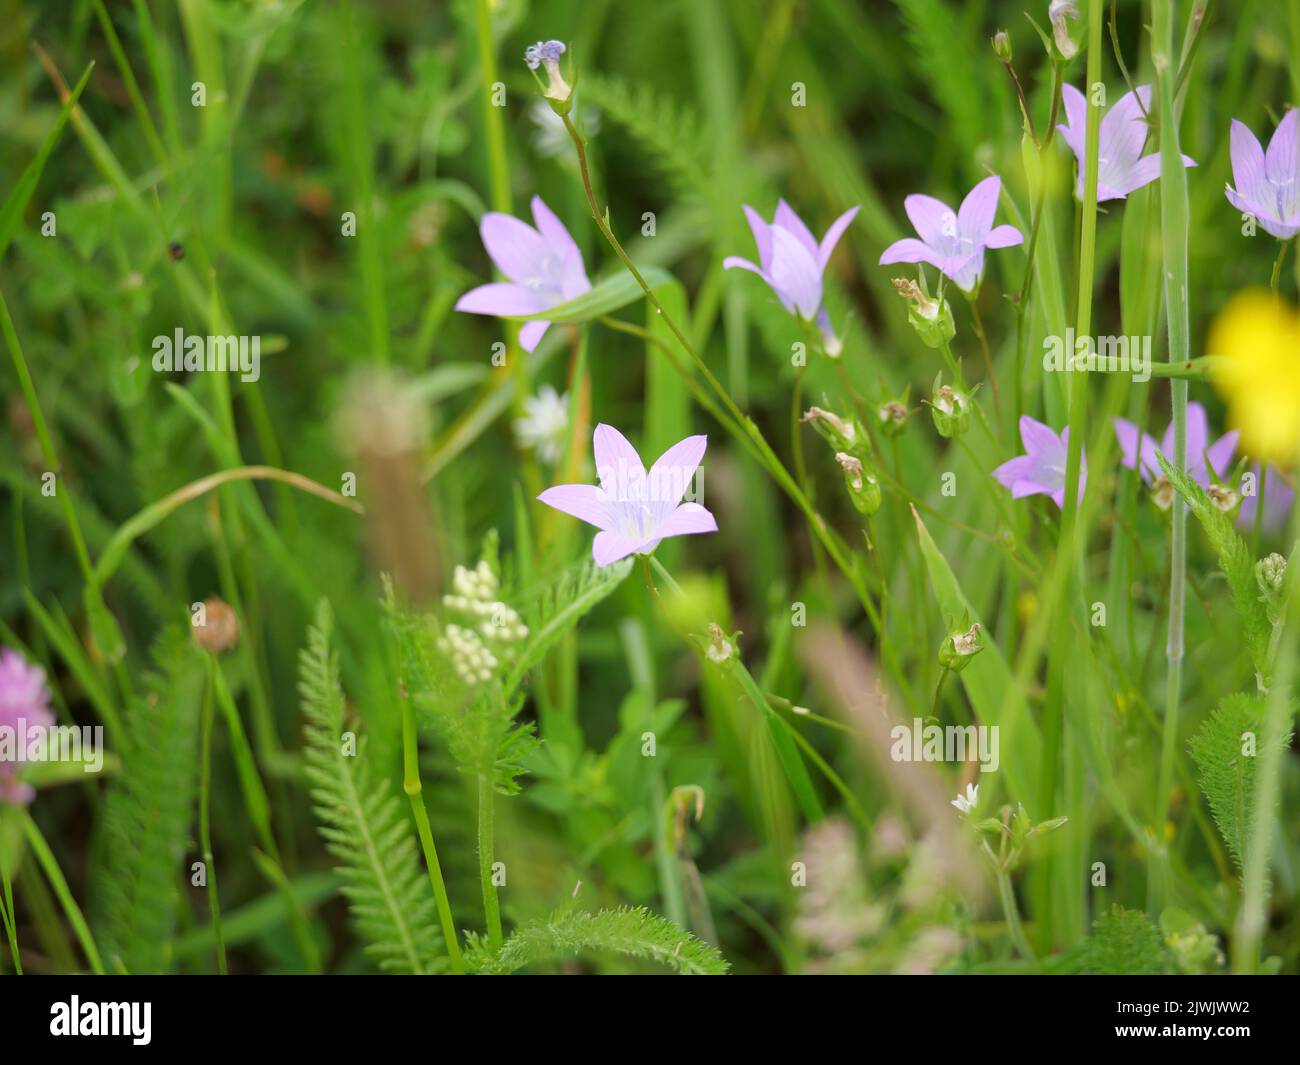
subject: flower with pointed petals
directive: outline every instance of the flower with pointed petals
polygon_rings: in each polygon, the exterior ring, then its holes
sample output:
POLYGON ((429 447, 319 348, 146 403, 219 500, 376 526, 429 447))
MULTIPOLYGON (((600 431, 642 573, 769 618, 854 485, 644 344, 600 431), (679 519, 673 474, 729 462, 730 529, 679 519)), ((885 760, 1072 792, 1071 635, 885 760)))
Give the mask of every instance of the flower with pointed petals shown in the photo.
POLYGON ((1013 225, 992 226, 1001 189, 1000 177, 992 176, 981 181, 968 193, 955 213, 941 200, 922 194, 909 195, 904 202, 905 210, 920 239, 904 238, 889 246, 880 257, 880 264, 925 262, 937 268, 967 294, 978 288, 983 272, 985 250, 1009 247, 1023 244, 1023 235, 1013 225))
POLYGON ((706 435, 689 436, 662 453, 647 473, 638 452, 617 429, 603 423, 596 426, 592 446, 600 485, 561 485, 544 490, 537 498, 543 503, 594 526, 599 530, 593 541, 593 557, 597 565, 606 566, 632 554, 649 555, 665 537, 718 531, 714 516, 697 502, 681 502, 708 444, 706 435))
POLYGON ((749 205, 742 206, 752 231, 759 256, 759 265, 735 255, 724 258, 724 269, 738 267, 755 273, 769 285, 787 311, 805 321, 816 322, 822 332, 828 355, 837 356, 841 346, 831 330, 828 314, 822 306, 823 274, 836 245, 859 209, 855 206, 843 213, 832 223, 820 243, 815 241, 808 227, 782 198, 778 203, 772 223, 768 223, 749 205))
MULTIPOLYGON (((538 196, 534 196, 531 205, 536 228, 509 215, 497 212, 484 213, 480 226, 481 237, 490 257, 508 280, 479 286, 464 294, 454 308, 464 312, 497 316, 512 316, 536 314, 573 299, 591 289, 581 252, 565 227, 538 196)), ((525 351, 533 352, 551 323, 542 319, 524 323, 520 332, 520 343, 525 351)))
MULTIPOLYGON (((1204 408, 1199 402, 1193 401, 1187 404, 1186 441, 1187 474, 1202 487, 1210 487, 1209 469, 1213 470, 1216 477, 1221 477, 1227 469, 1235 451, 1239 434, 1233 430, 1209 445, 1207 416, 1204 408)), ((1122 464, 1129 469, 1138 469, 1143 480, 1151 486, 1163 478, 1157 451, 1172 465, 1174 460, 1174 426, 1170 423, 1158 448, 1153 436, 1140 432, 1135 424, 1122 418, 1114 418, 1114 427, 1122 452, 1122 464)))
POLYGON ((1292 108, 1278 125, 1265 152, 1251 130, 1237 119, 1232 120, 1230 136, 1230 154, 1236 188, 1225 187, 1225 195, 1237 210, 1253 215, 1268 233, 1282 240, 1290 239, 1300 232, 1300 151, 1296 150, 1300 126, 1300 112, 1292 108))
MULTIPOLYGON (((559 69, 559 60, 567 49, 565 44, 558 40, 550 40, 527 46, 524 54, 525 62, 528 67, 540 81, 540 76, 536 74, 539 68, 544 68, 548 80, 543 84, 544 94, 547 98, 561 104, 568 102, 572 94, 572 87, 566 82, 559 69)), ((566 108, 559 113, 568 113, 566 108)))
MULTIPOLYGON (((33 729, 49 729, 56 721, 49 707, 50 694, 45 682, 45 671, 38 666, 30 665, 16 651, 6 648, 0 651, 0 729, 12 730, 15 738, 19 732, 28 733, 33 729)), ((0 804, 27 805, 34 799, 34 789, 18 779, 17 772, 21 762, 0 759, 0 804)))
MULTIPOLYGON (((1267 464, 1262 486, 1263 506, 1262 528, 1274 531, 1282 525, 1295 500, 1295 491, 1281 472, 1271 464, 1267 464)), ((1257 461, 1249 470, 1254 476, 1255 493, 1248 495, 1242 492, 1242 500, 1237 523, 1240 529, 1247 531, 1254 529, 1257 507, 1259 503, 1261 466, 1257 461)))
MULTIPOLYGON (((1151 85, 1143 85, 1121 97, 1101 120, 1098 145, 1097 202, 1126 198, 1128 194, 1154 181, 1160 176, 1161 156, 1159 152, 1141 156, 1149 128, 1146 116, 1150 114, 1151 85)), ((1080 201, 1084 199, 1086 128, 1088 102, 1084 94, 1067 83, 1062 89, 1067 123, 1056 126, 1078 162, 1076 194, 1080 201)), ((1191 167, 1198 165, 1189 156, 1181 155, 1184 166, 1191 167)))
MULTIPOLYGON (((1022 415, 1019 424, 1021 437, 1026 453, 1002 464, 993 471, 993 476, 1011 491, 1013 499, 1036 494, 1048 494, 1062 510, 1064 504, 1069 428, 1065 428, 1059 436, 1048 426, 1026 415, 1022 415)), ((1078 493, 1081 502, 1084 493, 1087 469, 1086 454, 1081 453, 1078 493)))
POLYGON ((950 804, 955 807, 963 814, 969 814, 978 803, 978 785, 968 784, 964 794, 958 793, 957 797, 950 804))

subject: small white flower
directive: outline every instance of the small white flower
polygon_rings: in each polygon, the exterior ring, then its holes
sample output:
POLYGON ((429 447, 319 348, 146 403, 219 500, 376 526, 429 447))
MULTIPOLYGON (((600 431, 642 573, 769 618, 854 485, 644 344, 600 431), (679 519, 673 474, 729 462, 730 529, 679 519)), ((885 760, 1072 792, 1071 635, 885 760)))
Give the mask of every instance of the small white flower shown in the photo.
POLYGON ((974 808, 978 800, 978 785, 967 784, 965 794, 959 793, 955 799, 951 801, 951 805, 957 808, 962 814, 969 814, 974 808))
POLYGON ((521 448, 535 448, 540 459, 547 463, 553 464, 559 460, 568 437, 568 419, 567 394, 559 395, 550 385, 544 385, 536 396, 524 398, 524 416, 514 422, 515 436, 521 448))

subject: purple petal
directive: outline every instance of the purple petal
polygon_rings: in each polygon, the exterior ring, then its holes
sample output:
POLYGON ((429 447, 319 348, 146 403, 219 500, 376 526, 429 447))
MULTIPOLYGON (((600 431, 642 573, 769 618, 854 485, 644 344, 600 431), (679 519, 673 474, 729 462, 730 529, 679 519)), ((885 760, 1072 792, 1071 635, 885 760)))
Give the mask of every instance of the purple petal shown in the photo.
POLYGON ((640 540, 623 537, 609 531, 602 531, 597 533, 593 541, 593 558, 598 566, 607 566, 637 551, 641 546, 640 540))
POLYGON ((818 248, 816 257, 819 268, 824 270, 838 242, 858 212, 859 208, 855 206, 842 213, 829 227, 818 248))
POLYGON ((534 195, 531 202, 531 210, 539 233, 551 251, 565 260, 575 259, 582 270, 582 257, 580 249, 558 217, 549 209, 540 196, 534 195))
POLYGON ((1000 177, 991 176, 982 180, 967 194, 959 208, 957 225, 959 237, 968 239, 973 243, 980 243, 990 231, 996 211, 1001 187, 1000 177))
POLYGON ((713 515, 701 505, 691 502, 686 502, 677 507, 659 527, 657 536, 662 539, 670 536, 716 532, 718 527, 713 515))
POLYGON ((1084 139, 1086 132, 1086 118, 1087 102, 1083 94, 1072 85, 1066 84, 1061 87, 1067 123, 1056 127, 1077 159, 1082 159, 1084 152, 1084 139))
POLYGON ((1014 490, 1014 486, 1019 482, 1027 480, 1032 474, 1035 468, 1034 460, 1028 455, 1019 455, 1003 463, 992 471, 992 476, 1005 486, 1014 490))
POLYGON ((1151 85, 1144 85, 1126 94, 1117 101, 1101 122, 1099 141, 1099 158, 1106 161, 1101 168, 1119 171, 1126 170, 1138 161, 1145 143, 1149 128, 1143 112, 1150 113, 1151 85))
POLYGON ((1135 424, 1123 418, 1115 417, 1113 421, 1114 428, 1122 453, 1122 465, 1127 468, 1132 469, 1137 467, 1140 442, 1143 435, 1135 424))
POLYGON ((932 248, 941 249, 954 242, 958 232, 957 216, 948 205, 937 199, 923 194, 913 194, 905 198, 904 205, 907 214, 921 240, 932 248))
POLYGON ((538 320, 524 323, 520 331, 520 345, 523 350, 530 353, 535 350, 544 335, 551 325, 549 321, 538 320))
MULTIPOLYGON (((1196 401, 1192 401, 1187 404, 1186 413, 1186 452, 1188 469, 1204 472, 1204 455, 1208 442, 1208 419, 1203 405, 1196 401)), ((1162 446, 1163 453, 1172 460, 1174 451, 1173 427, 1171 423, 1162 446)))
POLYGON ((489 283, 470 290, 460 297, 455 306, 456 311, 499 316, 530 315, 545 309, 535 292, 523 286, 510 283, 489 283))
POLYGON ((760 276, 770 285, 771 281, 766 271, 759 266, 750 261, 737 256, 729 256, 723 259, 724 269, 740 268, 748 270, 760 276))
POLYGON ((1256 136, 1244 123, 1233 118, 1230 129, 1230 152, 1235 190, 1244 200, 1254 204, 1264 204, 1268 201, 1265 154, 1256 136))
POLYGON ((1025 242, 1023 235, 1015 226, 1004 224, 993 228, 983 240, 983 247, 990 249, 995 249, 1021 245, 1025 242))
POLYGON ((1210 467, 1217 476, 1221 477, 1227 469, 1231 461, 1239 439, 1239 434, 1238 430, 1233 430, 1223 436, 1208 448, 1207 455, 1210 467))
POLYGON ((1300 156, 1297 151, 1297 130, 1300 123, 1294 108, 1285 114, 1270 140, 1265 159, 1265 174, 1273 184, 1289 188, 1291 209, 1287 214, 1294 213, 1297 192, 1296 183, 1300 176, 1300 156))
POLYGON ((1035 456, 1044 453, 1050 453, 1061 448, 1062 440, 1051 428, 1027 415, 1021 415, 1019 422, 1019 428, 1022 441, 1028 455, 1035 456))
POLYGON ((513 282, 524 284, 542 274, 542 264, 547 256, 547 245, 540 233, 516 218, 499 212, 489 212, 483 215, 480 225, 481 236, 486 249, 497 267, 513 282))
POLYGON ((743 210, 751 228, 759 255, 759 260, 763 271, 770 269, 772 253, 771 227, 751 206, 744 205, 743 210))
POLYGON ((594 485, 574 484, 554 486, 539 494, 537 500, 559 511, 577 518, 602 530, 607 530, 615 523, 604 493, 594 485))
POLYGON ((707 448, 707 435, 697 435, 688 437, 667 449, 653 464, 649 472, 649 499, 652 510, 651 524, 656 526, 663 522, 678 504, 687 490, 707 448))
POLYGON ((967 256, 953 256, 940 262, 939 267, 962 291, 969 293, 976 287, 982 275, 984 263, 984 250, 982 246, 967 256))
POLYGON ((772 228, 773 248, 773 261, 770 273, 775 291, 787 309, 808 321, 813 319, 820 304, 822 295, 821 271, 814 258, 799 240, 783 227, 777 226, 772 228))
POLYGON ((593 432, 593 453, 598 477, 602 488, 612 502, 621 503, 640 498, 644 485, 646 474, 638 452, 616 428, 600 422, 593 432))
POLYGON ((928 245, 914 238, 903 238, 890 245, 882 254, 879 261, 880 265, 923 262, 938 266, 939 256, 928 245))
POLYGON ((785 230, 797 239, 815 262, 818 257, 818 245, 802 219, 790 208, 783 198, 779 200, 774 219, 774 225, 785 230))

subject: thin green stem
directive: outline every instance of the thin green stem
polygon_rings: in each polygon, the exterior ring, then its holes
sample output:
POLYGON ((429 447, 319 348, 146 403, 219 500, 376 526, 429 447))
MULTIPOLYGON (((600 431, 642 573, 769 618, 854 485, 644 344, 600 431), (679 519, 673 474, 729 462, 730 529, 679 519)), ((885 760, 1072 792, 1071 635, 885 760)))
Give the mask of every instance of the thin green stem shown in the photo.
POLYGON ((477 837, 480 876, 486 924, 490 946, 493 951, 499 950, 504 942, 497 889, 493 881, 494 833, 494 786, 491 777, 484 773, 478 777, 478 804, 477 837))
POLYGON ((217 876, 211 838, 210 818, 212 769, 212 735, 214 719, 214 702, 213 681, 210 673, 205 685, 201 716, 201 747, 199 813, 199 825, 200 845, 203 857, 211 921, 214 935, 218 970, 221 975, 227 975, 228 969, 217 883, 217 876))
POLYGON ((35 822, 28 813, 24 812, 22 818, 28 842, 78 939, 92 971, 97 975, 105 975, 105 970, 101 957, 81 910, 73 897, 55 857, 35 822))

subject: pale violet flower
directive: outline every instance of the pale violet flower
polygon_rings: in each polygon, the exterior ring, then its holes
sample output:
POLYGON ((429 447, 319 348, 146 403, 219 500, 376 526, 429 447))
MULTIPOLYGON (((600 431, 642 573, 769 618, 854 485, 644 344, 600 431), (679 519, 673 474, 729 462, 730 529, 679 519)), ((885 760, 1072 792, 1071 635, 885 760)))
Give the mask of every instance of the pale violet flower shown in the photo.
POLYGON ((1300 113, 1292 108, 1278 125, 1265 152, 1251 130, 1238 120, 1232 120, 1230 136, 1230 155, 1236 188, 1225 187, 1227 199, 1240 211, 1253 215, 1268 234, 1285 241, 1300 232, 1300 152, 1297 147, 1300 113))
POLYGON ((787 311, 804 321, 817 323, 822 333, 827 353, 834 356, 839 354, 840 344, 831 329, 828 315, 822 306, 823 275, 833 250, 858 211, 856 206, 844 212, 831 225, 819 244, 799 216, 782 198, 778 203, 772 223, 768 223, 749 205, 742 206, 753 234, 759 257, 758 264, 737 256, 729 256, 723 260, 724 269, 741 268, 757 274, 769 285, 787 311))
POLYGON ((1023 235, 1015 227, 1005 224, 994 227, 993 223, 1000 194, 1000 178, 991 176, 978 183, 967 195, 955 213, 944 201, 922 194, 909 195, 904 201, 904 208, 920 239, 904 238, 890 245, 880 257, 880 264, 925 262, 937 268, 964 292, 969 293, 977 288, 983 274, 985 249, 1004 248, 1023 244, 1023 235))
POLYGON ((1242 494, 1237 523, 1240 529, 1248 531, 1254 528, 1257 507, 1259 503, 1261 476, 1263 479, 1263 507, 1262 528, 1273 531, 1281 527, 1295 500, 1295 491, 1284 474, 1275 466, 1269 463, 1261 474, 1261 464, 1257 462, 1249 470, 1254 476, 1254 494, 1242 494))
POLYGON ((519 446, 524 449, 535 449, 539 458, 544 462, 552 464, 558 461, 567 442, 568 428, 567 394, 559 395, 551 385, 543 385, 536 396, 526 397, 523 402, 524 415, 514 421, 513 428, 519 446))
MULTIPOLYGON (((504 317, 536 314, 573 299, 591 289, 581 252, 565 227, 538 196, 534 196, 531 205, 536 228, 509 215, 497 212, 484 213, 480 225, 481 237, 489 256, 509 281, 481 285, 464 294, 454 306, 458 311, 504 317)), ((538 320, 524 323, 520 332, 520 343, 525 351, 533 351, 550 325, 550 321, 538 320)))
POLYGON ((560 485, 546 489, 537 498, 543 503, 598 528, 592 551, 596 564, 604 567, 632 554, 649 555, 665 537, 718 531, 714 516, 698 503, 681 501, 704 454, 708 439, 703 435, 687 437, 664 452, 647 472, 637 451, 617 429, 603 423, 595 426, 593 448, 599 486, 582 484, 560 485))
POLYGON ((562 102, 568 100, 572 92, 572 87, 565 81, 559 69, 559 59, 567 50, 563 41, 551 40, 531 45, 525 49, 524 58, 529 69, 535 72, 541 67, 546 71, 547 79, 544 88, 544 95, 550 99, 562 102))
MULTIPOLYGON (((5 746, 15 751, 22 748, 16 741, 19 734, 30 735, 33 730, 49 729, 56 722, 50 707, 50 693, 46 685, 45 672, 41 667, 29 664, 17 651, 6 648, 0 651, 0 728, 11 740, 5 746)), ((34 799, 34 788, 18 779, 17 774, 22 762, 0 758, 0 804, 27 805, 34 799)))
MULTIPOLYGON (((1011 490, 1012 498, 1020 498, 1035 494, 1048 494, 1062 510, 1064 504, 1069 432, 1068 426, 1058 435, 1050 427, 1023 414, 1018 425, 1026 453, 1002 464, 993 471, 994 478, 1011 490)), ((1081 452, 1078 491, 1080 502, 1083 497, 1086 481, 1086 455, 1081 452)))
MULTIPOLYGON (((1212 469, 1216 477, 1222 477, 1234 454, 1239 434, 1235 429, 1209 444, 1207 412, 1198 401, 1188 402, 1186 413, 1186 468, 1190 478, 1203 487, 1209 487, 1211 480, 1208 472, 1212 469)), ((1172 466, 1174 459, 1174 425, 1170 423, 1159 446, 1151 435, 1140 432, 1135 424, 1122 418, 1114 418, 1114 427, 1122 452, 1122 465, 1130 469, 1138 469, 1143 480, 1148 484, 1154 484, 1164 477, 1157 455, 1162 455, 1172 466)))
POLYGON ((958 793, 957 797, 950 804, 955 807, 963 814, 970 814, 978 803, 978 792, 979 786, 968 783, 964 794, 958 793))
MULTIPOLYGON (((1101 120, 1098 145, 1097 202, 1126 198, 1128 194, 1154 181, 1160 176, 1161 156, 1159 151, 1142 157, 1149 127, 1146 116, 1151 112, 1151 85, 1143 85, 1121 97, 1101 120)), ((1081 201, 1084 197, 1084 184, 1087 112, 1088 102, 1084 94, 1067 83, 1062 88, 1067 123, 1056 127, 1077 159, 1076 195, 1081 201)), ((1185 167, 1196 167, 1196 162, 1186 155, 1181 155, 1185 167)))

